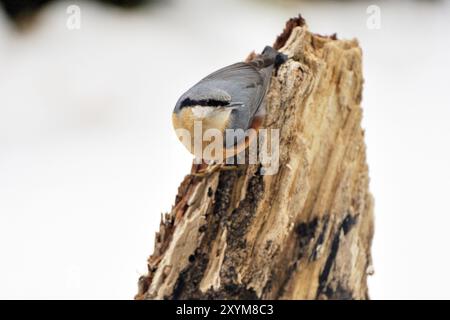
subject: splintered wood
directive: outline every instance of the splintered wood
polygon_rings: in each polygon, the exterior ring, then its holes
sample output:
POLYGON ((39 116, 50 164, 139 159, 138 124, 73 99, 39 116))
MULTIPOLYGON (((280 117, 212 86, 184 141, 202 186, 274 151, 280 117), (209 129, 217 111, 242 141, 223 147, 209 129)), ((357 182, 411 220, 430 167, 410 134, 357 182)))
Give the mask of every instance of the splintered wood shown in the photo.
POLYGON ((361 50, 356 40, 337 40, 335 36, 326 37, 310 33, 300 17, 289 21, 274 46, 289 57, 273 77, 267 100, 268 115, 264 127, 279 129, 280 147, 279 169, 276 175, 260 175, 261 164, 240 165, 238 169, 216 172, 204 177, 188 175, 180 186, 173 210, 164 216, 155 240, 155 249, 148 261, 149 272, 139 280, 137 299, 368 299, 367 277, 372 271, 370 248, 373 234, 373 200, 368 188, 369 182, 363 131, 361 127, 362 110, 360 106, 363 82, 361 60, 361 50))

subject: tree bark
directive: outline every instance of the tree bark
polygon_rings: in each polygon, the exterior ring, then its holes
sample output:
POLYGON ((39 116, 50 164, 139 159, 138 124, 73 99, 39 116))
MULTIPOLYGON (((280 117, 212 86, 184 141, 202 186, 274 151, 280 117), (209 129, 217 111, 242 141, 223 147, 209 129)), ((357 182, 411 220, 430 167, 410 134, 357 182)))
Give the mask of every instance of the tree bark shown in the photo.
POLYGON ((300 16, 287 22, 285 29, 273 46, 290 57, 273 76, 267 99, 267 115, 264 127, 280 129, 280 167, 276 175, 260 175, 261 164, 239 166, 237 170, 220 171, 204 177, 193 176, 196 166, 180 185, 173 210, 163 217, 155 241, 155 249, 148 261, 149 274, 140 278, 137 299, 368 299, 367 276, 373 272, 370 250, 373 233, 373 199, 368 188, 369 182, 363 131, 361 127, 362 110, 360 106, 363 84, 360 48, 356 40, 337 40, 336 36, 325 37, 310 32, 300 16))

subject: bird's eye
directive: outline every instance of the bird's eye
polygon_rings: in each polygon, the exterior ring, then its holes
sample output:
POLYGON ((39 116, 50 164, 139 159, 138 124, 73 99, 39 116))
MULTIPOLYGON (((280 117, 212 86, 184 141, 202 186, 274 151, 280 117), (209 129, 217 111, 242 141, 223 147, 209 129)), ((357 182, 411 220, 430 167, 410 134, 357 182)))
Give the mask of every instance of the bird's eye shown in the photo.
POLYGON ((185 98, 182 102, 181 101, 180 108, 191 106, 209 106, 214 107, 221 106, 225 106, 229 104, 229 101, 220 100, 214 99, 206 99, 194 100, 189 98, 185 98))

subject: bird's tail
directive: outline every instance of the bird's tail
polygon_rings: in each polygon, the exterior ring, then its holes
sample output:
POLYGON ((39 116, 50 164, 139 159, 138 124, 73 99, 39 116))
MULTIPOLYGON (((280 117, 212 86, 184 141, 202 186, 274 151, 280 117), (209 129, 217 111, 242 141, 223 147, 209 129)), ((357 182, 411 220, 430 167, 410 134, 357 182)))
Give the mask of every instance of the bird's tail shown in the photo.
MULTIPOLYGON (((266 46, 260 55, 250 62, 253 66, 257 68, 263 80, 264 95, 261 97, 264 97, 268 91, 272 75, 274 69, 277 70, 280 65, 287 61, 288 57, 284 54, 279 52, 270 46, 266 46)), ((254 114, 260 115, 265 114, 265 104, 262 100, 254 114)))
POLYGON ((276 68, 287 60, 287 56, 284 54, 279 52, 273 48, 269 46, 266 46, 260 55, 255 59, 250 62, 253 65, 259 69, 267 68, 268 67, 273 66, 276 68))

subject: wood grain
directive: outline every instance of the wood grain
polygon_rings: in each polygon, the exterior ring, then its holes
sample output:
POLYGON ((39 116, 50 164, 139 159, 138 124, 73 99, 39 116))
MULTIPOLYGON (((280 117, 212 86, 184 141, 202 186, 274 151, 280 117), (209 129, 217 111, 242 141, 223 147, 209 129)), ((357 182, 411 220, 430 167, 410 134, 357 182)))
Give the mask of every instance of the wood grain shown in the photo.
MULTIPOLYGON (((361 50, 356 40, 337 40, 336 36, 326 37, 311 33, 301 17, 288 21, 286 28, 274 45, 289 57, 273 77, 267 100, 267 114, 264 127, 280 129, 280 168, 276 175, 260 175, 261 164, 242 165, 236 170, 220 171, 204 177, 188 175, 180 185, 174 207, 163 218, 155 240, 155 249, 148 261, 149 274, 140 278, 137 299, 368 299, 367 277, 372 271, 370 248, 373 234, 373 199, 369 191, 369 181, 364 139, 364 132, 361 127, 362 110, 360 105, 363 85, 361 50)), ((193 164, 192 174, 197 169, 193 164)))

